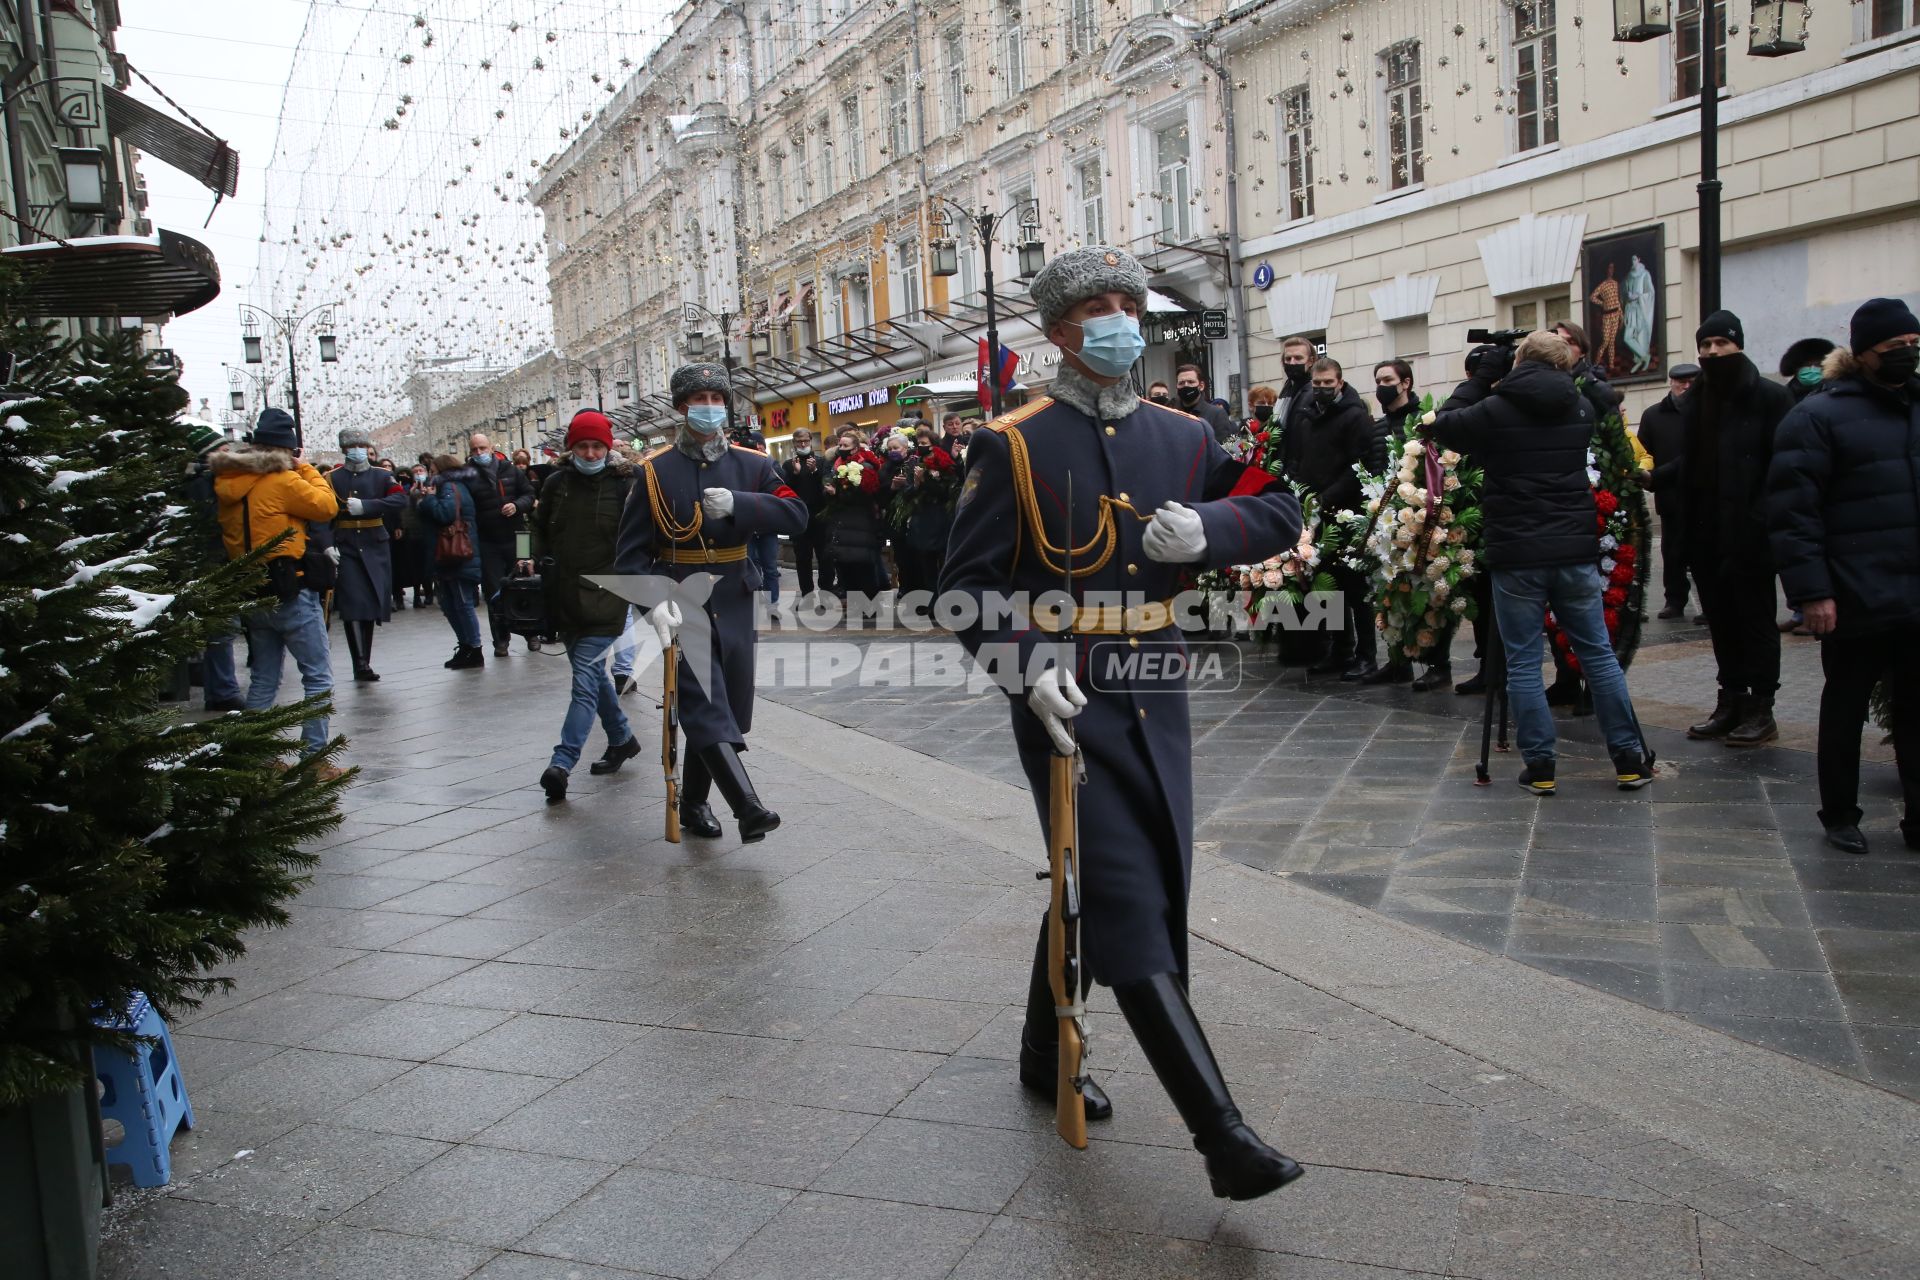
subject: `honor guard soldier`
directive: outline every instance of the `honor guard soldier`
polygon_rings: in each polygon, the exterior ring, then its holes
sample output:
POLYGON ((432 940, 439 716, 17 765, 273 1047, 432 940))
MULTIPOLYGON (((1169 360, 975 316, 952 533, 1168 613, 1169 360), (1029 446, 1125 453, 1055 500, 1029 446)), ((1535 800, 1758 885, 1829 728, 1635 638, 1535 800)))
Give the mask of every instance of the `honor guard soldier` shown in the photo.
MULTIPOLYGON (((1082 973, 1113 989, 1120 1009, 1203 1154, 1215 1195, 1237 1199, 1260 1197, 1300 1175, 1300 1165, 1261 1142, 1239 1113, 1188 1000, 1187 910, 1191 869, 1192 789, 1187 691, 1176 664, 1125 662, 1127 653, 1186 651, 1170 602, 1184 570, 1258 562, 1296 543, 1302 516, 1294 496, 1265 472, 1233 460, 1199 418, 1138 399, 1127 375, 1144 348, 1138 321, 1147 303, 1148 277, 1136 259, 1116 248, 1092 245, 1056 257, 1031 283, 1044 334, 1063 354, 1051 396, 1015 410, 973 435, 941 587, 970 596, 981 613, 959 638, 1009 695, 1014 740, 1046 828, 1049 760, 1075 752, 1073 721, 1085 769, 1077 843, 1082 973), (1052 625, 1008 617, 991 603, 1060 592, 1070 576, 1075 607, 1052 625), (1036 626, 1063 625, 1071 640, 1052 640, 1036 626)), ((1036 954, 1020 1057, 1020 1079, 1028 1088, 1054 1097, 1061 1011, 1050 986, 1045 925, 1036 954)), ((1078 1078, 1087 1120, 1107 1119, 1112 1105, 1091 1080, 1078 1078)))
POLYGON ((337 440, 346 460, 343 466, 327 474, 340 508, 332 526, 333 545, 326 553, 338 569, 332 610, 342 619, 356 682, 378 681, 380 677, 369 665, 375 626, 390 619, 393 594, 392 536, 387 522, 404 514, 408 504, 406 493, 391 471, 370 463, 371 433, 358 427, 340 430, 337 440))
MULTIPOLYGON (((809 520, 805 502, 784 482, 767 453, 731 445, 725 431, 731 392, 725 369, 712 363, 681 366, 671 378, 673 408, 686 413, 673 442, 644 456, 620 525, 615 558, 616 573, 685 580, 711 574, 711 592, 702 606, 711 630, 710 655, 696 671, 683 650, 679 658, 679 712, 689 754, 680 796, 680 825, 688 834, 716 838, 722 831, 707 802, 710 786, 717 785, 737 818, 743 843, 757 841, 779 825, 779 816, 761 804, 738 756, 751 725, 754 696, 755 599, 762 585, 761 569, 747 554, 755 534, 802 534, 809 520)), ((641 601, 664 649, 672 644, 684 620, 680 602, 657 595, 641 601)))

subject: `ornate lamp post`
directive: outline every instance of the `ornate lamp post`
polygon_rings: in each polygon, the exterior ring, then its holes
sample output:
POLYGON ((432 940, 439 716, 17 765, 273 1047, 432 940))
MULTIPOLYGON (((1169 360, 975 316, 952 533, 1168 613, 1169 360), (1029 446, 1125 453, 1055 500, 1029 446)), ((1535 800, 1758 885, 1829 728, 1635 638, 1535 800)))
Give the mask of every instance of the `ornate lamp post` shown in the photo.
POLYGON ((1031 280, 1045 265, 1045 248, 1039 237, 1040 217, 1037 201, 1030 198, 997 213, 985 210, 975 212, 946 197, 936 195, 928 216, 940 234, 931 241, 932 275, 948 278, 958 273, 958 245, 952 233, 952 214, 956 214, 971 227, 984 254, 983 282, 987 311, 986 332, 991 411, 997 418, 1003 409, 998 370, 1000 347, 998 342, 996 297, 993 270, 994 234, 1002 222, 1013 216, 1023 236, 1018 246, 1018 279, 1031 280))
POLYGON ((286 343, 289 366, 289 406, 294 419, 297 441, 304 447, 304 435, 299 396, 297 368, 297 338, 301 329, 311 320, 317 330, 319 356, 322 363, 337 363, 337 347, 333 327, 334 303, 321 304, 301 314, 278 316, 262 308, 244 302, 239 304, 243 325, 243 351, 246 364, 264 363, 263 324, 275 331, 286 343))
MULTIPOLYGON (((716 312, 698 303, 684 302, 682 306, 683 320, 687 327, 684 343, 689 351, 698 350, 704 351, 704 336, 695 328, 701 319, 713 320, 720 330, 722 342, 722 363, 728 374, 729 387, 732 387, 735 358, 731 350, 730 326, 735 314, 727 311, 716 312)), ((727 429, 730 436, 736 431, 734 395, 730 393, 727 398, 727 429)), ((767 354, 757 349, 755 354, 767 354)))

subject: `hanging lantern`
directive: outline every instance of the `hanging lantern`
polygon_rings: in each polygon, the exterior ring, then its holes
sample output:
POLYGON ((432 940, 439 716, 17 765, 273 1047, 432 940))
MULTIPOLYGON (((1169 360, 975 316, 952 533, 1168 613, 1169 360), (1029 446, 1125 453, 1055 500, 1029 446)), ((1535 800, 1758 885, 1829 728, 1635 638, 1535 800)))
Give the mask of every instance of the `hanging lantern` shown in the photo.
POLYGON ((1019 224, 1022 235, 1018 248, 1018 277, 1023 280, 1032 280, 1045 266, 1045 250, 1040 238, 1040 215, 1037 201, 1029 200, 1020 208, 1019 224))
POLYGON ((318 341, 321 363, 332 363, 337 362, 337 353, 336 336, 330 333, 323 333, 318 336, 318 341))
POLYGON ((256 334, 245 334, 243 338, 244 359, 247 364, 258 364, 263 363, 262 339, 256 334))
POLYGON ((625 380, 616 380, 616 398, 623 401, 630 399, 630 383, 625 380))
POLYGON ((107 209, 107 162, 105 154, 98 148, 63 147, 56 148, 65 181, 66 203, 72 211, 82 213, 104 213, 107 209))
POLYGON ((1749 52, 1752 56, 1775 57, 1803 51, 1806 46, 1809 7, 1805 0, 1755 0, 1752 9, 1749 52))
POLYGON ((767 358, 770 354, 770 340, 768 335, 765 331, 753 333, 750 340, 750 352, 754 358, 767 358))
POLYGON ((230 409, 236 412, 243 412, 245 408, 245 395, 243 391, 233 389, 230 393, 230 409))
POLYGON ((931 242, 932 259, 931 274, 936 277, 951 277, 957 275, 959 270, 957 244, 952 237, 939 237, 931 242))
POLYGON ((1670 0, 1614 0, 1615 24, 1614 40, 1618 42, 1642 42, 1668 34, 1672 31, 1670 0))
POLYGON ((580 399, 582 391, 582 383, 577 379, 567 382, 567 394, 570 399, 580 399))

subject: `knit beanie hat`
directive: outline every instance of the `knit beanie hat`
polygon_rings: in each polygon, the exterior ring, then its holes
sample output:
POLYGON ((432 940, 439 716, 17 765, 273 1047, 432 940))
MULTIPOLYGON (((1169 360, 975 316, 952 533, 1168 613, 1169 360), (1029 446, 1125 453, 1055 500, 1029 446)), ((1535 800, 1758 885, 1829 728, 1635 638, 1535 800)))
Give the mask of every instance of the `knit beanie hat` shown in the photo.
POLYGON ((1730 340, 1736 348, 1744 349, 1744 331, 1740 319, 1730 311, 1722 309, 1711 313, 1696 331, 1696 347, 1711 337, 1718 337, 1730 340))
POLYGON ((1147 303, 1148 279, 1145 269, 1131 254, 1111 246, 1093 245, 1061 253, 1046 265, 1029 285, 1029 295, 1038 307, 1042 328, 1050 327, 1078 302, 1100 294, 1117 291, 1134 297, 1144 311, 1147 303))
POLYGON ((598 442, 609 448, 613 446, 612 424, 607 416, 595 410, 583 409, 575 414, 568 426, 564 442, 569 449, 578 442, 598 442))
POLYGON ((1874 298, 1863 304, 1852 317, 1850 334, 1851 350, 1857 355, 1894 337, 1920 332, 1920 321, 1902 300, 1890 298, 1874 298))
POLYGON ((251 438, 254 443, 263 446, 276 448, 295 449, 299 447, 298 435, 293 418, 285 409, 270 407, 261 411, 251 438))
POLYGON ((196 455, 203 455, 226 442, 226 435, 206 425, 196 425, 189 430, 187 440, 196 455))

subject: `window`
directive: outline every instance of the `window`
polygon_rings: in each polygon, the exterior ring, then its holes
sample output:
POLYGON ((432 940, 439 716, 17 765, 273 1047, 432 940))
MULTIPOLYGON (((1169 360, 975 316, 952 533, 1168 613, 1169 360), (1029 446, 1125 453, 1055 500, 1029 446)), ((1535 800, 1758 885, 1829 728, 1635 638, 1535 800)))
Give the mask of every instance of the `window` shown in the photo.
POLYGON ((847 323, 846 328, 850 331, 862 328, 870 324, 872 320, 868 277, 864 274, 848 277, 846 283, 847 309, 847 323))
POLYGON ((1395 359, 1427 354, 1429 350, 1429 319, 1426 315, 1385 322, 1388 349, 1395 359))
POLYGON ((766 158, 766 181, 764 185, 768 197, 769 227, 776 226, 786 220, 786 184, 784 158, 780 152, 769 151, 766 158))
POLYGON ((806 24, 805 33, 809 38, 817 37, 824 33, 827 24, 824 0, 806 0, 806 24))
POLYGON ((815 117, 811 127, 815 137, 814 157, 815 163, 815 194, 816 202, 831 198, 836 192, 835 175, 835 152, 829 116, 823 112, 815 117))
POLYGON ((1098 44, 1099 18, 1096 0, 1069 0, 1069 47, 1074 55, 1086 55, 1095 52, 1098 44))
POLYGON ((1313 217, 1314 182, 1312 152, 1313 148, 1311 95, 1307 86, 1302 85, 1286 91, 1282 96, 1283 161, 1286 169, 1287 213, 1289 221, 1313 217))
MULTIPOLYGON (((1678 100, 1697 96, 1701 91, 1700 36, 1702 0, 1674 0, 1672 46, 1674 62, 1673 97, 1678 100)), ((1726 0, 1713 0, 1712 12, 1714 27, 1714 66, 1717 85, 1726 86, 1726 0)))
POLYGON ((1920 26, 1920 0, 1868 0, 1866 7, 1868 15, 1867 38, 1872 39, 1888 36, 1920 26))
POLYGON ((894 252, 896 271, 892 315, 896 317, 908 317, 921 310, 921 277, 918 239, 909 237, 896 243, 894 252))
POLYGON ((892 67, 888 76, 887 95, 886 143, 892 160, 909 156, 914 150, 911 109, 911 84, 907 60, 903 58, 892 67))
POLYGON ((770 8, 761 18, 759 28, 758 55, 763 79, 770 77, 775 59, 774 17, 770 8))
POLYGON ((1005 10, 1004 21, 998 40, 998 49, 1000 68, 1000 93, 1003 100, 1008 100, 1024 92, 1026 85, 1024 34, 1021 11, 1016 7, 1010 7, 1005 10))
POLYGON ((1159 232, 1179 242, 1189 239, 1193 236, 1192 186, 1190 164, 1190 140, 1185 122, 1157 130, 1153 140, 1156 187, 1159 203, 1159 232))
POLYGON ((1081 161, 1074 170, 1080 209, 1080 230, 1084 242, 1088 244, 1106 244, 1105 197, 1103 163, 1097 156, 1081 161))
POLYGON ((1399 189, 1421 183, 1424 178, 1424 127, 1419 44, 1407 41, 1384 52, 1381 56, 1385 72, 1388 137, 1388 175, 1391 188, 1399 189))
POLYGON ((1517 149, 1523 151, 1558 142, 1557 67, 1555 24, 1555 0, 1518 0, 1512 11, 1515 80, 1513 108, 1517 126, 1517 149))
POLYGON ((860 181, 865 176, 865 143, 860 102, 857 96, 850 95, 841 100, 841 145, 844 149, 844 166, 850 183, 860 181))
POLYGON ((1515 301, 1510 304, 1512 327, 1533 330, 1548 328, 1558 323, 1572 319, 1571 298, 1563 292, 1555 294, 1515 301))
POLYGON ((946 128, 950 131, 959 128, 965 121, 966 91, 967 85, 965 61, 965 33, 961 25, 955 24, 941 33, 940 48, 942 56, 940 90, 946 128))
POLYGON ((812 202, 809 197, 810 174, 807 165, 807 142, 803 132, 796 131, 789 134, 788 141, 791 163, 791 175, 793 186, 793 209, 796 214, 805 211, 812 202))

